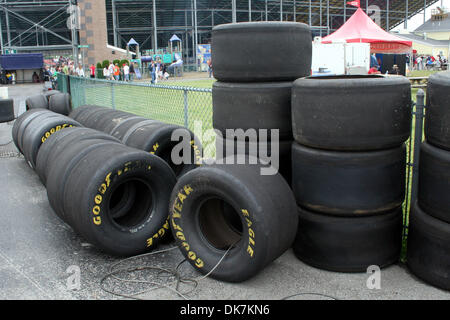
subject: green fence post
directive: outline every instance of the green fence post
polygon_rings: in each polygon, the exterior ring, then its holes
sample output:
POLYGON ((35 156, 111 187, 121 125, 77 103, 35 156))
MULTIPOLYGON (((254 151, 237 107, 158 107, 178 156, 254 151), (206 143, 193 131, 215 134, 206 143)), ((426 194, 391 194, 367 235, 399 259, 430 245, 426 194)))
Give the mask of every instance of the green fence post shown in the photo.
POLYGON ((414 142, 413 167, 413 171, 411 189, 411 205, 414 204, 417 199, 418 193, 419 166, 420 158, 420 150, 422 141, 423 133, 423 125, 425 102, 425 93, 421 88, 417 94, 416 104, 415 121, 415 135, 413 140, 414 142))

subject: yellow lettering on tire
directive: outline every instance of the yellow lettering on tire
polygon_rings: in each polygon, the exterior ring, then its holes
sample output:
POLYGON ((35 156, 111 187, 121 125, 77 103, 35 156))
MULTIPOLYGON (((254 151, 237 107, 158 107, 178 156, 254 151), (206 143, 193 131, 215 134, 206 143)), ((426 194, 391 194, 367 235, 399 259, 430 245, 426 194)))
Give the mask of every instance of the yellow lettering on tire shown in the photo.
POLYGON ((92 211, 94 214, 95 215, 99 215, 101 210, 99 206, 97 205, 93 207, 92 211))

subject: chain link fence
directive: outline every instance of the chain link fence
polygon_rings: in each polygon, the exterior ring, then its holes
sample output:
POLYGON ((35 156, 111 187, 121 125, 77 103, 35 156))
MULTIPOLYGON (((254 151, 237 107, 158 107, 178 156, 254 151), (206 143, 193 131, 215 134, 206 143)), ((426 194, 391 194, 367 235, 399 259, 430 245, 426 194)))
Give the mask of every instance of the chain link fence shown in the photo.
MULTIPOLYGON (((86 78, 58 74, 58 90, 71 94, 72 107, 76 108, 83 105, 97 105, 132 113, 146 118, 183 126, 198 134, 200 124, 202 132, 213 128, 212 121, 212 89, 149 84, 86 78)), ((211 156, 215 155, 215 143, 208 143, 204 150, 205 154, 211 156)))

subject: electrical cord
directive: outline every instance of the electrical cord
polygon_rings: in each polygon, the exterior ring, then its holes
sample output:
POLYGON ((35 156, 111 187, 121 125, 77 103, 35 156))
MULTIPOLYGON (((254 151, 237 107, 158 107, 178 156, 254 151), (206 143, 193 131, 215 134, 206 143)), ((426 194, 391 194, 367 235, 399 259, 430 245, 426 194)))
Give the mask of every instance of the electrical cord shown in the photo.
POLYGON ((111 265, 108 273, 104 275, 100 281, 100 285, 102 290, 116 296, 120 296, 126 298, 138 300, 144 300, 136 296, 138 296, 157 289, 164 288, 172 291, 185 300, 190 300, 188 296, 191 293, 198 287, 198 283, 211 275, 222 262, 235 243, 234 242, 226 251, 214 267, 205 275, 193 278, 184 277, 179 270, 180 266, 188 260, 185 259, 178 264, 173 270, 161 267, 149 266, 139 266, 131 268, 125 268, 114 270, 115 267, 122 263, 140 258, 151 256, 171 251, 179 247, 174 247, 131 257, 129 258, 123 259, 111 265), (152 285, 150 288, 137 292, 131 294, 127 294, 108 289, 104 286, 104 282, 109 278, 112 278, 119 282, 128 283, 152 285), (168 275, 168 279, 172 278, 174 280, 166 280, 167 283, 145 280, 136 280, 119 277, 118 274, 123 273, 129 273, 127 274, 146 270, 158 271, 158 279, 161 273, 168 275), (180 288, 180 284, 190 284, 193 288, 186 292, 181 292, 180 288))

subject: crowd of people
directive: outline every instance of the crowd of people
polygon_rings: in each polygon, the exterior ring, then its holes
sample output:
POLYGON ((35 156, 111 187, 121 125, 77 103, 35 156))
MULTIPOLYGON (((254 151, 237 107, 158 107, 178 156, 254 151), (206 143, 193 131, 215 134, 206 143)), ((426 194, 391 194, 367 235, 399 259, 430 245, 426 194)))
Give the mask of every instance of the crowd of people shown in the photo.
POLYGON ((431 55, 418 55, 413 57, 413 70, 427 70, 438 69, 438 70, 447 68, 448 63, 447 59, 443 58, 441 55, 437 55, 437 57, 435 57, 431 55))

